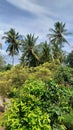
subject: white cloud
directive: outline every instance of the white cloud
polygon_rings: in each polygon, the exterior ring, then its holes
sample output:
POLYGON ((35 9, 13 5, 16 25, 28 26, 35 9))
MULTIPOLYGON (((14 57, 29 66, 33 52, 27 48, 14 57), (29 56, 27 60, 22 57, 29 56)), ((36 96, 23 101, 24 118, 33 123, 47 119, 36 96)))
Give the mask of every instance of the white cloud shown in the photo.
MULTIPOLYGON (((73 0, 60 0, 62 1, 57 0, 53 1, 54 0, 39 0, 41 1, 37 0, 5 0, 8 2, 12 4, 18 8, 19 8, 25 11, 25 10, 37 16, 37 19, 32 20, 34 19, 30 18, 32 19, 30 22, 30 19, 26 21, 24 18, 25 17, 25 13, 22 19, 22 16, 21 19, 21 24, 23 20, 24 22, 23 26, 25 23, 25 31, 27 26, 27 30, 29 30, 29 26, 31 28, 32 26, 32 29, 35 23, 35 25, 38 24, 38 25, 37 29, 38 27, 42 28, 42 23, 44 23, 43 29, 48 23, 48 27, 47 25, 48 28, 52 27, 52 22, 53 24, 57 21, 69 22, 69 23, 73 21, 72 19, 73 5, 73 0)), ((20 22, 20 20, 17 21, 17 19, 14 19, 14 22, 20 22)), ((29 17, 28 15, 27 17, 29 17)))
POLYGON ((40 3, 39 0, 5 0, 8 2, 19 8, 30 12, 39 16, 45 15, 45 14, 49 15, 53 17, 59 18, 63 18, 67 19, 68 18, 66 17, 71 18, 70 16, 72 16, 71 11, 73 11, 73 0, 59 0, 61 1, 57 0, 53 1, 54 0, 45 0, 43 3, 43 0, 40 0, 40 3), (70 14, 68 15, 65 14, 70 14), (39 3, 41 4, 38 4, 39 3))
POLYGON ((54 0, 56 1, 52 2, 53 5, 59 8, 67 7, 66 8, 70 5, 71 7, 73 3, 73 0, 62 0, 58 1, 60 0, 54 0))
POLYGON ((36 13, 34 14, 40 13, 38 14, 42 13, 45 13, 45 8, 37 4, 36 1, 30 0, 19 0, 21 1, 17 0, 6 0, 15 6, 20 8, 21 9, 28 11, 32 13, 36 13))

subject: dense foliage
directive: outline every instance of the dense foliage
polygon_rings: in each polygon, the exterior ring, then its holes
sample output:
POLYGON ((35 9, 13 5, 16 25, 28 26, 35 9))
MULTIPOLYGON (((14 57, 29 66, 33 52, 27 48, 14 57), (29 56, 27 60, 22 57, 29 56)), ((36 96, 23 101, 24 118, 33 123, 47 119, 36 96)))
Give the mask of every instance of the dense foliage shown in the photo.
POLYGON ((71 67, 73 67, 73 51, 71 51, 68 55, 66 61, 67 65, 71 67))
POLYGON ((39 44, 35 44, 38 38, 31 34, 27 34, 26 37, 18 34, 14 29, 10 29, 3 37, 8 45, 7 50, 12 57, 12 64, 13 65, 9 64, 4 65, 3 62, 4 61, 2 57, 0 59, 0 95, 3 99, 3 106, 1 106, 5 111, 0 117, 0 125, 4 127, 5 130, 73 130, 73 51, 66 56, 62 49, 65 43, 69 44, 65 37, 66 33, 67 35, 69 34, 65 28, 65 23, 64 25, 62 22, 58 22, 54 24, 54 28, 50 28, 50 32, 49 35, 48 33, 49 43, 46 41, 39 44), (20 53, 21 51, 21 56, 19 65, 13 66, 14 62, 14 56, 20 53), (8 105, 5 101, 6 98, 11 101, 8 105))
POLYGON ((5 127, 5 130, 17 130, 15 129, 22 130, 59 130, 66 130, 66 128, 70 128, 68 130, 71 128, 73 128, 72 118, 73 108, 73 103, 72 101, 73 97, 72 93, 73 90, 65 87, 66 86, 56 84, 53 80, 49 80, 46 82, 45 83, 39 80, 28 79, 30 80, 26 80, 24 84, 19 88, 21 89, 14 89, 14 99, 12 99, 10 106, 5 113, 3 117, 3 122, 2 122, 5 127), (68 118, 69 116, 70 120, 68 118))

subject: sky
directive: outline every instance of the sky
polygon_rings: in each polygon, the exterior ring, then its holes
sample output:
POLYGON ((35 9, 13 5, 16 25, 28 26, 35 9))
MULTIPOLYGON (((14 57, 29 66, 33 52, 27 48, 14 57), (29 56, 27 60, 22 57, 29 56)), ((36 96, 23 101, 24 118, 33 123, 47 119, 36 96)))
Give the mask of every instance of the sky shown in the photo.
MULTIPOLYGON (((47 35, 49 33, 49 29, 54 27, 54 23, 59 21, 65 23, 66 23, 66 27, 69 32, 73 32, 73 0, 0 0, 0 42, 3 44, 2 48, 1 53, 2 54, 6 57, 7 62, 10 63, 11 61, 11 57, 8 57, 8 55, 5 50, 6 50, 6 46, 7 47, 3 40, 1 38, 4 34, 4 32, 6 32, 10 30, 10 28, 14 28, 15 30, 21 34, 26 36, 29 33, 35 34, 35 38, 37 36, 39 36, 38 43, 42 42, 43 41, 48 40, 47 35)), ((65 49, 68 53, 69 52, 72 50, 73 44, 73 36, 69 37, 68 38, 68 39, 71 45, 70 47, 66 45, 65 44, 65 49)), ((15 57, 15 64, 18 63, 18 59, 19 58, 15 57)))

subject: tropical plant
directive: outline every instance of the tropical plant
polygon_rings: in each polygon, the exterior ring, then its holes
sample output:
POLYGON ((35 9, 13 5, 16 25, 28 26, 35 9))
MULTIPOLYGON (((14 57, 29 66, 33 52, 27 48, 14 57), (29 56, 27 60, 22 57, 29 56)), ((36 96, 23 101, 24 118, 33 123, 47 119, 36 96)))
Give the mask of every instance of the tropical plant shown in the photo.
POLYGON ((73 51, 71 51, 68 55, 66 60, 66 64, 70 66, 71 67, 73 67, 73 51))
POLYGON ((53 57, 56 61, 57 59, 59 63, 62 63, 63 61, 63 53, 61 49, 56 45, 58 44, 54 44, 54 46, 52 48, 53 57))
POLYGON ((52 45, 53 44, 57 44, 59 48, 60 46, 60 49, 63 45, 63 43, 65 43, 69 44, 65 37, 65 35, 71 34, 70 33, 69 34, 65 28, 65 22, 64 24, 61 22, 56 22, 54 25, 54 29, 51 28, 50 31, 52 33, 48 34, 49 39, 52 45))
POLYGON ((1 123, 1 121, 4 126, 5 130, 17 130, 15 129, 22 130, 43 130, 66 130, 66 126, 68 128, 67 122, 69 122, 70 128, 73 128, 73 123, 70 123, 69 120, 70 119, 66 118, 66 114, 67 116, 68 114, 72 122, 72 116, 69 115, 72 111, 73 107, 73 89, 71 90, 70 88, 66 87, 63 85, 59 85, 54 82, 56 81, 50 80, 44 82, 40 80, 28 79, 30 80, 26 80, 24 84, 19 88, 15 88, 13 89, 14 97, 12 100, 12 101, 9 108, 8 108, 4 114, 3 119, 0 120, 0 124, 1 123), (67 120, 65 119, 69 119, 67 120))
POLYGON ((14 30, 16 29, 11 28, 9 31, 4 33, 5 35, 1 38, 5 39, 5 42, 8 46, 6 51, 9 52, 9 55, 12 56, 12 65, 14 65, 14 55, 18 55, 20 47, 20 39, 19 41, 20 37, 19 33, 14 30))
POLYGON ((35 39, 34 35, 30 34, 27 34, 27 35, 23 41, 22 48, 21 47, 22 53, 22 55, 20 60, 23 65, 25 60, 25 62, 29 67, 32 66, 34 67, 37 66, 37 65, 39 61, 39 59, 37 51, 35 48, 37 39, 39 38, 37 36, 35 39))
POLYGON ((55 59, 53 58, 58 58, 60 62, 61 62, 63 58, 62 52, 61 48, 62 49, 63 46, 64 48, 64 43, 68 43, 66 44, 70 45, 66 39, 66 37, 64 36, 69 35, 72 33, 68 33, 67 29, 65 29, 65 22, 64 24, 61 22, 56 22, 54 25, 54 29, 52 28, 50 28, 50 32, 52 32, 47 35, 50 41, 51 50, 52 54, 52 58, 55 59))
POLYGON ((63 120, 64 124, 68 130, 72 130, 73 128, 73 109, 71 112, 65 115, 64 114, 64 119, 63 120))
POLYGON ((12 67, 12 65, 10 64, 6 64, 3 68, 4 71, 10 70, 12 67))
POLYGON ((73 85, 73 68, 71 68, 67 66, 61 66, 56 72, 54 76, 55 81, 59 84, 63 84, 67 86, 72 85, 73 85))
MULTIPOLYGON (((11 104, 10 108, 6 112, 3 119, 4 119, 3 123, 5 130, 17 130, 15 129, 20 130, 51 130, 49 115, 45 112, 44 113, 40 107, 39 108, 40 102, 40 98, 44 90, 44 85, 41 81, 35 80, 37 81, 31 80, 27 80, 25 84, 22 88, 22 89, 19 93, 18 97, 13 99, 11 103, 11 104)), ((17 89, 16 92, 17 94, 17 89)))
POLYGON ((0 55, 0 71, 3 70, 4 67, 6 62, 5 61, 5 60, 4 56, 0 55))
POLYGON ((50 47, 47 42, 48 41, 45 41, 42 46, 42 50, 41 54, 42 52, 40 60, 41 63, 47 62, 52 60, 52 58, 50 52, 50 47))

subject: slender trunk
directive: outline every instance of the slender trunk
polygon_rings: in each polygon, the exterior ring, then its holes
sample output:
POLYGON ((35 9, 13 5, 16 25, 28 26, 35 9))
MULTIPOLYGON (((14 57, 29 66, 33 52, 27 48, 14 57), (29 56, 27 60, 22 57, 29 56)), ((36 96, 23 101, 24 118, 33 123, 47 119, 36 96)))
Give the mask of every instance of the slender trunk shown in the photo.
POLYGON ((12 66, 14 66, 14 54, 12 57, 12 66))
POLYGON ((12 66, 14 66, 14 47, 13 45, 13 49, 12 58, 12 66))

